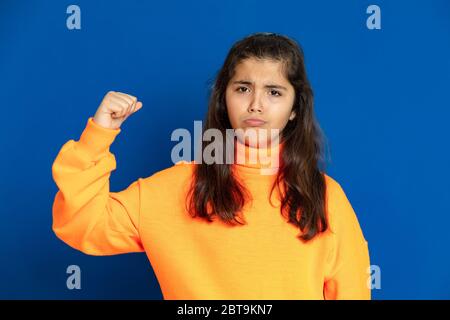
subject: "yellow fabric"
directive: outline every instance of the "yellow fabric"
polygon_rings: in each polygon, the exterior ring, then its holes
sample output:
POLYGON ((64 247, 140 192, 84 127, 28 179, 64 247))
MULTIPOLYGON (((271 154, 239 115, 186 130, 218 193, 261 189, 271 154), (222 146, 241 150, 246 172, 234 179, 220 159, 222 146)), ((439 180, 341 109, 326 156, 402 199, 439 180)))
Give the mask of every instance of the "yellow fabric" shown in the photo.
POLYGON ((53 202, 53 230, 60 239, 72 247, 90 255, 109 255, 133 252, 145 252, 159 282, 164 299, 370 299, 368 246, 353 209, 340 185, 326 174, 327 198, 327 212, 331 229, 317 236, 311 242, 303 243, 298 239, 299 229, 291 224, 280 214, 278 198, 272 195, 272 207, 268 198, 275 175, 262 175, 260 164, 234 164, 233 169, 251 193, 253 200, 247 203, 243 211, 246 224, 242 226, 230 226, 217 219, 212 223, 190 216, 185 209, 185 199, 195 163, 179 163, 145 178, 139 178, 121 192, 110 192, 109 178, 112 171, 116 169, 116 158, 108 149, 122 129, 105 129, 94 122, 90 117, 78 141, 70 140, 63 145, 52 166, 53 178, 59 189, 53 202))

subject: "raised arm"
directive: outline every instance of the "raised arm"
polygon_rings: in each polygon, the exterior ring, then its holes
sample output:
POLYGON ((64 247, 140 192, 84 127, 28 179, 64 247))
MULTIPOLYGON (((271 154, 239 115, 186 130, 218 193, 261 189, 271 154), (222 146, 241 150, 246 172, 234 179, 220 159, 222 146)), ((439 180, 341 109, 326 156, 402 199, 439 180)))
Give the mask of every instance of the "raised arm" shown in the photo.
POLYGON ((116 169, 116 160, 114 155, 109 151, 109 147, 121 130, 120 125, 128 116, 143 106, 131 97, 122 104, 119 95, 108 97, 108 92, 95 116, 88 119, 87 124, 78 141, 70 140, 62 146, 52 166, 52 176, 59 189, 56 194, 53 205, 53 223, 52 227, 57 237, 72 247, 89 255, 109 255, 133 252, 140 252, 144 251, 139 234, 139 225, 141 186, 143 180, 140 178, 132 183, 124 190, 120 192, 110 192, 110 183, 109 179, 112 171, 116 169))

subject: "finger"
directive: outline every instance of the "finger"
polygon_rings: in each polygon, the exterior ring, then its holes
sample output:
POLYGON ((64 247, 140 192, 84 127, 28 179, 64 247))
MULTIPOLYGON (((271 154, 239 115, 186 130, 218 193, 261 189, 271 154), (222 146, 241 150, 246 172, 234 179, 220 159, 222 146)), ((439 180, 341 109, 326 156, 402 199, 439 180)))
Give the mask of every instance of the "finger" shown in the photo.
POLYGON ((110 98, 114 98, 115 100, 119 100, 124 102, 124 103, 128 105, 129 103, 128 99, 119 93, 117 92, 116 92, 110 96, 112 97, 110 98))
POLYGON ((132 104, 130 113, 134 113, 136 109, 138 100, 137 99, 136 97, 131 96, 132 100, 132 104))
POLYGON ((118 118, 122 117, 125 113, 124 109, 122 105, 116 102, 111 102, 110 106, 109 104, 109 108, 112 112, 111 114, 112 118, 118 118))
POLYGON ((129 107, 128 105, 128 107, 123 105, 124 104, 120 101, 117 101, 113 102, 113 104, 116 108, 118 110, 116 113, 117 116, 119 117, 123 117, 128 115, 132 113, 130 112, 129 107))
POLYGON ((128 112, 133 112, 137 98, 133 96, 120 92, 118 92, 121 98, 125 99, 130 106, 128 112))
POLYGON ((137 99, 136 97, 125 93, 119 92, 116 93, 128 101, 130 102, 128 103, 132 103, 138 100, 137 99))
POLYGON ((137 101, 134 106, 131 112, 130 113, 132 114, 138 111, 142 106, 142 102, 138 101, 137 101))
POLYGON ((124 113, 128 112, 129 108, 129 104, 123 99, 117 96, 112 96, 110 99, 111 103, 114 103, 120 106, 124 109, 124 113))
POLYGON ((134 104, 132 113, 136 112, 139 108, 140 104, 141 105, 143 104, 139 101, 137 99, 136 102, 134 104))
POLYGON ((139 101, 137 101, 135 110, 133 111, 135 112, 141 109, 143 105, 143 103, 139 101))

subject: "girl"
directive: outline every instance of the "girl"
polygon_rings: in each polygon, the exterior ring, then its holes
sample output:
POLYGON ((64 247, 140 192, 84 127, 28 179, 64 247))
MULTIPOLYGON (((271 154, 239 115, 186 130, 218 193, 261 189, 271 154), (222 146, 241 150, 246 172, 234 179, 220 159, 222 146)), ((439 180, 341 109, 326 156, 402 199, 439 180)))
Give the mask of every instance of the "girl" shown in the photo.
MULTIPOLYGON (((295 41, 285 36, 271 33, 256 33, 234 44, 215 80, 203 129, 217 129, 225 135, 227 129, 239 131, 232 146, 226 145, 224 153, 217 152, 213 163, 206 161, 179 162, 146 178, 139 178, 121 192, 109 192, 109 175, 116 167, 116 161, 109 148, 127 117, 142 108, 142 103, 133 96, 118 92, 108 92, 94 116, 90 117, 78 141, 70 140, 63 145, 52 166, 53 177, 59 188, 53 203, 53 230, 60 239, 74 248, 90 255, 109 255, 133 252, 146 252, 159 282, 164 299, 371 299, 368 246, 354 212, 340 184, 318 169, 323 147, 320 130, 314 118, 313 93, 306 75, 302 50, 295 41), (255 150, 276 156, 277 161, 250 160, 250 155, 255 150), (233 160, 243 149, 244 161, 224 161, 234 151, 233 160), (268 130, 276 134, 262 134, 268 130), (273 174, 264 174, 268 168, 273 174)), ((207 151, 207 145, 203 143, 202 150, 207 151)))

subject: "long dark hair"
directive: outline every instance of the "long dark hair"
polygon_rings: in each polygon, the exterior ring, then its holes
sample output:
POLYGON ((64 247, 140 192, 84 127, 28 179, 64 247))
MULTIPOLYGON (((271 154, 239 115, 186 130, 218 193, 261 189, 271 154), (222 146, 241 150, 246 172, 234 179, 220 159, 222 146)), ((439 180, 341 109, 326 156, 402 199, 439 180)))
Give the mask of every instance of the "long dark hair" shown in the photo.
MULTIPOLYGON (((281 197, 280 213, 291 223, 300 229, 299 240, 308 241, 328 228, 325 205, 326 184, 324 174, 318 169, 322 161, 324 137, 315 119, 313 107, 313 92, 306 75, 302 48, 295 41, 283 35, 272 33, 258 33, 247 36, 233 45, 217 75, 211 90, 208 109, 203 127, 204 131, 211 128, 219 129, 226 138, 226 129, 232 128, 228 116, 225 98, 225 94, 228 83, 234 75, 236 65, 246 58, 269 59, 282 62, 286 77, 295 89, 295 98, 293 108, 297 116, 287 124, 280 134, 280 141, 283 145, 280 156, 280 166, 274 183, 271 190, 269 200, 276 185, 280 191, 280 184, 284 191, 281 197)), ((207 164, 203 162, 195 164, 194 174, 187 198, 187 210, 193 217, 197 216, 211 222, 215 214, 223 221, 233 225, 242 224, 240 214, 244 205, 251 196, 242 183, 233 173, 231 166, 224 159, 223 164, 207 164)), ((207 145, 203 140, 201 151, 207 145)))

